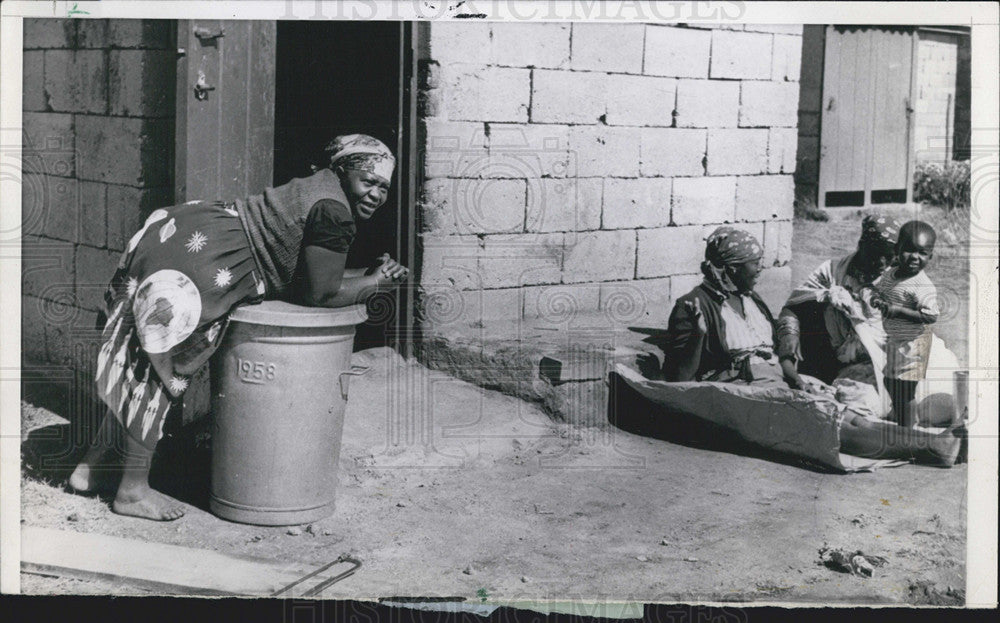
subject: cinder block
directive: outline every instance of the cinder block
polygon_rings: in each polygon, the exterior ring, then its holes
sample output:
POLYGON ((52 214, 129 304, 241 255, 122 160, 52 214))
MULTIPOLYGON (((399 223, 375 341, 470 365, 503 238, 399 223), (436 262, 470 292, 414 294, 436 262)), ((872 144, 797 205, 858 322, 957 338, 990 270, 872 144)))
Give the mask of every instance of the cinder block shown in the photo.
POLYGON ((426 180, 422 186, 420 202, 420 217, 421 231, 427 234, 446 235, 456 233, 456 183, 460 180, 441 178, 426 180))
POLYGON ((795 159, 798 143, 798 131, 794 128, 777 128, 769 130, 768 145, 768 173, 794 173, 796 163, 795 159))
POLYGON ((714 30, 712 34, 712 54, 709 74, 711 78, 750 80, 764 80, 770 78, 772 69, 771 55, 772 49, 772 35, 768 34, 714 30))
POLYGON ((472 63, 485 65, 490 62, 491 48, 490 23, 465 20, 457 21, 440 20, 430 22, 429 47, 430 58, 443 64, 450 63, 472 63))
POLYGON ((47 105, 44 84, 44 51, 32 51, 24 50, 23 55, 22 96, 22 110, 27 111, 47 111, 47 105))
POLYGON ((527 122, 531 93, 531 70, 515 68, 489 67, 474 65, 450 65, 445 68, 445 85, 443 89, 443 104, 449 120, 527 122))
POLYGON ((531 319, 538 319, 547 323, 560 324, 569 322, 579 314, 585 314, 595 312, 600 309, 600 286, 596 284, 564 284, 560 285, 538 286, 523 288, 524 304, 523 317, 531 319))
POLYGON ((76 261, 75 265, 76 279, 75 284, 77 305, 82 308, 97 311, 104 309, 104 301, 103 296, 116 270, 121 255, 115 252, 82 245, 78 245, 76 252, 76 261))
POLYGON ((101 183, 82 181, 78 183, 79 205, 78 209, 80 228, 80 243, 99 248, 106 248, 107 242, 107 226, 106 185, 101 183))
POLYGON ((487 177, 493 176, 492 169, 511 169, 518 173, 517 177, 571 177, 576 175, 576 158, 569 150, 569 126, 552 124, 512 124, 494 123, 489 125, 489 138, 490 168, 487 172, 487 177))
POLYGON ((563 266, 563 282, 571 283, 633 279, 635 272, 636 246, 636 233, 631 230, 583 232, 567 240, 565 260, 563 266))
POLYGON ((659 227, 668 225, 670 221, 670 210, 671 180, 667 178, 651 178, 629 179, 609 178, 604 181, 605 194, 602 221, 602 229, 633 229, 641 227, 659 227))
POLYGON ((640 154, 641 158, 640 171, 643 176, 699 176, 705 173, 703 161, 706 153, 707 135, 706 130, 692 129, 652 129, 644 130, 641 136, 640 154))
POLYGON ((48 96, 48 107, 58 112, 95 113, 106 113, 108 100, 107 87, 107 67, 105 53, 99 50, 47 50, 45 54, 45 91, 48 96))
POLYGON ((486 236, 479 260, 479 272, 483 288, 498 288, 559 283, 563 257, 563 234, 523 234, 516 235, 486 236))
POLYGON ((797 35, 801 36, 803 32, 803 25, 799 24, 744 24, 744 31, 774 33, 788 35, 797 35))
POLYGON ((701 226, 669 227, 638 231, 638 251, 636 269, 636 278, 645 278, 662 277, 699 270, 700 264, 704 257, 704 240, 701 226))
POLYGON ((791 175, 767 175, 759 176, 742 177, 738 179, 736 187, 736 221, 790 220, 793 215, 794 193, 794 183, 791 175))
POLYGON ((568 66, 570 54, 570 25, 556 22, 492 22, 492 64, 504 66, 550 68, 562 68, 568 66))
POLYGON ((79 116, 76 122, 77 146, 85 156, 78 162, 77 177, 87 180, 144 187, 165 186, 171 182, 173 161, 170 156, 173 140, 173 120, 138 119, 117 117, 79 116))
MULTIPOLYGON (((478 260, 484 242, 476 236, 439 236, 422 235, 421 240, 421 251, 422 255, 420 277, 420 287, 444 288, 458 290, 482 289, 482 283, 479 275, 478 260)), ((453 304, 457 301, 453 294, 440 290, 436 296, 444 297, 453 304)))
POLYGON ((765 266, 783 266, 791 260, 791 248, 793 232, 792 221, 768 221, 763 224, 764 228, 764 235, 763 244, 765 253, 763 262, 765 266))
POLYGON ((783 266, 766 269, 762 271, 755 286, 755 291, 764 301, 773 314, 777 315, 791 291, 791 266, 783 266))
POLYGON ((607 111, 607 76, 597 73, 575 72, 552 70, 534 70, 533 75, 531 110, 531 121, 535 123, 567 123, 596 124, 607 111))
POLYGON ((649 25, 646 30, 643 73, 650 75, 697 78, 707 78, 710 58, 711 32, 701 30, 649 25))
POLYGON ((570 152, 576 157, 578 177, 639 177, 640 141, 643 130, 636 128, 630 128, 599 126, 575 126, 570 128, 570 152))
POLYGON ((677 93, 676 116, 677 127, 699 127, 703 128, 736 127, 738 123, 740 99, 740 90, 739 83, 735 81, 678 79, 677 93))
POLYGON ((598 23, 572 22, 571 68, 575 70, 585 70, 620 73, 642 73, 644 25, 617 23, 604 24, 598 23))
POLYGON ((82 20, 46 18, 23 18, 23 49, 61 49, 72 48, 75 44, 77 23, 82 20))
POLYGON ((494 322, 514 320, 521 317, 523 304, 520 288, 506 288, 477 291, 467 291, 462 293, 463 300, 462 313, 459 322, 476 327, 481 327, 494 322))
POLYGON ((453 191, 454 203, 453 203, 458 233, 468 234, 503 233, 523 232, 526 204, 526 180, 485 179, 462 179, 454 181, 453 191))
POLYGON ((173 45, 173 34, 172 20, 160 19, 117 19, 108 21, 108 42, 111 47, 119 48, 171 49, 173 45))
POLYGON ((562 179, 546 179, 529 181, 526 230, 530 232, 574 232, 596 230, 601 227, 602 193, 604 180, 597 178, 578 179, 573 177, 562 179))
POLYGON ((97 19, 82 19, 77 21, 77 29, 76 48, 81 49, 103 49, 109 47, 108 36, 108 31, 113 20, 97 19))
POLYGON ((778 81, 787 81, 798 82, 801 72, 802 36, 780 35, 774 35, 772 59, 772 70, 771 79, 778 81))
POLYGON ((488 137, 485 124, 472 122, 453 122, 434 119, 424 119, 423 127, 426 149, 424 155, 424 177, 429 178, 452 177, 478 177, 478 171, 483 168, 487 153, 488 137))
POLYGON ((72 301, 74 282, 74 249, 72 243, 58 241, 30 236, 23 236, 21 248, 22 256, 22 294, 52 299, 59 295, 72 301))
POLYGON ((649 76, 611 75, 607 79, 607 92, 608 96, 606 122, 610 125, 618 125, 668 127, 672 126, 676 91, 676 80, 649 76))
POLYGON ((692 177, 674 179, 672 194, 672 224, 683 225, 728 222, 733 220, 735 212, 735 199, 736 177, 692 177))
POLYGON ((45 189, 44 202, 44 215, 42 231, 46 237, 73 242, 78 242, 80 238, 80 214, 78 206, 78 183, 76 179, 47 176, 41 176, 40 182, 45 189))
MULTIPOLYGON (((690 292, 696 287, 700 285, 703 281, 704 277, 701 273, 691 273, 689 268, 689 274, 672 275, 671 280, 671 289, 672 297, 674 301, 690 292)), ((670 312, 673 308, 673 305, 670 305, 670 312)))
POLYGON ((756 174, 766 172, 768 168, 767 146, 768 142, 768 129, 714 129, 708 131, 707 166, 706 170, 709 175, 731 175, 756 174))
POLYGON ((107 222, 107 246, 111 251, 122 252, 131 238, 141 227, 148 215, 157 208, 173 205, 173 189, 169 187, 150 188, 144 189, 119 185, 107 185, 106 190, 107 222))
POLYGON ((95 328, 97 316, 97 311, 83 309, 77 306, 58 306, 47 305, 48 320, 45 327, 46 337, 46 358, 48 362, 72 369, 75 373, 77 383, 82 383, 78 390, 85 396, 93 390, 94 368, 101 344, 101 332, 95 328))
POLYGON ((46 361, 45 330, 45 324, 42 309, 45 303, 42 299, 29 295, 21 296, 21 350, 22 364, 29 362, 39 363, 46 361))
POLYGON ((628 282, 601 283, 601 295, 600 308, 614 324, 637 324, 645 326, 655 326, 666 327, 672 301, 671 296, 671 278, 656 278, 654 279, 641 279, 628 282))
POLYGON ((109 54, 109 79, 110 111, 112 115, 140 117, 172 117, 175 112, 176 54, 168 50, 111 50, 109 54))
POLYGON ((73 116, 68 114, 24 112, 22 116, 24 144, 23 146, 22 173, 47 174, 70 177, 76 174, 75 139, 73 116))
POLYGON ((740 127, 796 127, 798 115, 798 84, 767 81, 744 81, 741 86, 741 100, 739 120, 740 127))

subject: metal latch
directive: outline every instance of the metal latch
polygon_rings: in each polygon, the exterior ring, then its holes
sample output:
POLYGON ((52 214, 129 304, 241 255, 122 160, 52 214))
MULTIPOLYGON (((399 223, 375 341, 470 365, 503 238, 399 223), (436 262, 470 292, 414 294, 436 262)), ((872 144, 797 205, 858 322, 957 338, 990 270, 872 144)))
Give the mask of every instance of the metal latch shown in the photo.
POLYGON ((366 366, 360 366, 354 365, 350 370, 342 372, 339 377, 340 387, 342 398, 347 401, 348 397, 348 390, 349 384, 345 383, 346 377, 355 376, 361 376, 370 372, 371 368, 366 366))
POLYGON ((197 80, 194 86, 194 93, 197 100, 202 101, 207 99, 209 91, 215 90, 215 87, 208 84, 204 72, 199 70, 197 80))
POLYGON ((203 27, 195 27, 192 33, 201 41, 212 40, 221 38, 225 36, 224 28, 221 28, 217 31, 212 31, 203 27))

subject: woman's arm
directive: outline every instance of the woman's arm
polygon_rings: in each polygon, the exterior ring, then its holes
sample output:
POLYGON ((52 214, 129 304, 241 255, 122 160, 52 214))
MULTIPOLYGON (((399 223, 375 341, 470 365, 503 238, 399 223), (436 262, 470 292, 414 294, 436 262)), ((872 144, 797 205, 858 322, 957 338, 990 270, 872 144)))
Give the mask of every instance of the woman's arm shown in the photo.
POLYGON ((308 246, 303 250, 304 286, 300 294, 301 302, 307 306, 330 307, 339 307, 362 302, 371 294, 375 292, 378 286, 379 273, 368 275, 350 276, 344 267, 347 255, 316 246, 308 246))
POLYGON ((668 340, 665 354, 664 373, 666 380, 672 382, 685 382, 695 380, 701 361, 701 356, 707 332, 707 325, 697 299, 677 303, 671 315, 668 327, 668 340))
POLYGON ((781 311, 775 325, 775 349, 785 380, 792 389, 801 389, 805 386, 798 372, 798 363, 801 358, 800 333, 799 319, 793 310, 786 306, 781 311))

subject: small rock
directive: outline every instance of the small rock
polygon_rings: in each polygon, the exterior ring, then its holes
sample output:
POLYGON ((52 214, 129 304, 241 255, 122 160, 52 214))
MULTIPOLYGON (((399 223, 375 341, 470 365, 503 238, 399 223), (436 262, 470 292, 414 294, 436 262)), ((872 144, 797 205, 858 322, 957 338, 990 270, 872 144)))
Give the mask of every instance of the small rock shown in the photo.
POLYGON ((322 531, 323 536, 330 536, 334 534, 334 530, 327 528, 322 531))
POLYGON ((473 574, 473 570, 471 566, 466 566, 462 571, 463 574, 467 575, 471 575, 473 574))
POLYGON ((695 557, 685 557, 683 560, 687 562, 699 562, 699 559, 695 557))
POLYGON ((78 513, 74 512, 67 516, 67 520, 71 522, 78 522, 80 518, 79 517, 78 513))
POLYGON ((661 546, 668 546, 672 544, 667 540, 665 539, 662 539, 660 543, 661 546))
POLYGON ((521 576, 520 581, 523 583, 529 583, 531 579, 526 576, 521 576))
POLYGON ((636 559, 641 562, 647 562, 649 561, 648 557, 641 555, 637 556, 636 555, 636 559))
POLYGON ((401 501, 396 504, 397 507, 406 507, 407 505, 406 503, 401 501))
POLYGON ((255 535, 246 542, 251 543, 255 543, 259 542, 263 540, 263 537, 260 535, 255 535))
POLYGON ((305 527, 304 531, 309 534, 314 535, 316 534, 313 524, 310 524, 305 527))
POLYGON ((298 536, 302 534, 303 532, 301 528, 297 527, 292 527, 287 530, 286 534, 292 536, 298 536))

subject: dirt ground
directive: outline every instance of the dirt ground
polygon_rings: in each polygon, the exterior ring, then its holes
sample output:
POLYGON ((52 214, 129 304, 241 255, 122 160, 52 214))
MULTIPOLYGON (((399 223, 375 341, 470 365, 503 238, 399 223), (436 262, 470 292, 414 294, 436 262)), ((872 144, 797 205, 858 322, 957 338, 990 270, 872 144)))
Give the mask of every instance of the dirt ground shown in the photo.
MULTIPOLYGON (((279 560, 321 564, 347 552, 364 562, 358 573, 324 591, 323 597, 460 596, 478 603, 508 604, 525 600, 818 602, 956 604, 964 603, 967 465, 944 469, 912 465, 853 475, 823 473, 713 441, 638 436, 619 429, 584 429, 556 423, 530 403, 479 388, 404 360, 385 348, 356 353, 354 363, 373 366, 371 374, 353 379, 345 422, 336 512, 330 518, 297 529, 248 526, 219 520, 207 511, 208 445, 196 429, 179 432, 163 441, 162 461, 154 468, 154 485, 189 502, 187 517, 169 524, 114 516, 107 497, 83 497, 62 490, 68 468, 40 468, 39 460, 68 428, 58 408, 36 400, 23 404, 23 435, 22 522, 27 525, 106 534, 279 560), (889 561, 869 579, 837 572, 820 565, 818 550, 825 545, 884 557, 889 561)), ((106 582, 69 580, 22 574, 23 593, 148 594, 146 590, 106 582)), ((833 229, 846 240, 858 224, 796 223, 796 264, 818 265, 818 240, 825 239, 828 254, 833 229)))

